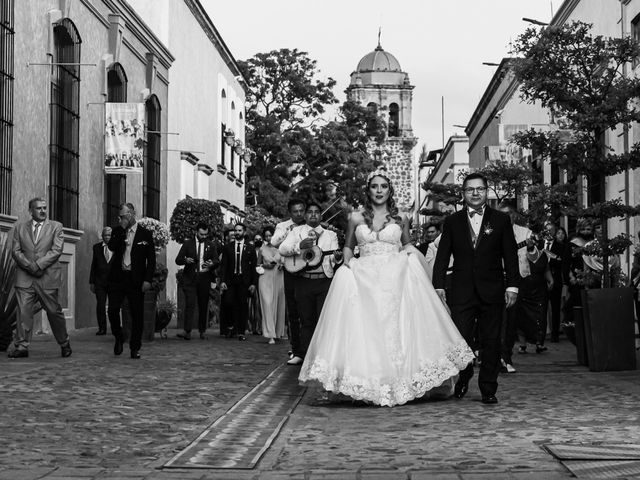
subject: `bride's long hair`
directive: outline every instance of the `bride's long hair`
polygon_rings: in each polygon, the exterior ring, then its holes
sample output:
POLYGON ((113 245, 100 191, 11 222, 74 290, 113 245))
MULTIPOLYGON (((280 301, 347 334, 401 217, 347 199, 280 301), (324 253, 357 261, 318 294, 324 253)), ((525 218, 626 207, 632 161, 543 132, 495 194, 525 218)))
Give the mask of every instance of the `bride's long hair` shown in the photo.
POLYGON ((369 191, 372 180, 376 177, 380 177, 387 181, 389 186, 389 196, 386 203, 387 207, 387 211, 386 220, 381 229, 385 227, 393 221, 401 224, 402 222, 394 197, 394 191, 392 183, 386 171, 376 170, 369 175, 366 185, 366 192, 363 213, 364 220, 369 229, 373 230, 373 207, 370 196, 370 191, 369 191))

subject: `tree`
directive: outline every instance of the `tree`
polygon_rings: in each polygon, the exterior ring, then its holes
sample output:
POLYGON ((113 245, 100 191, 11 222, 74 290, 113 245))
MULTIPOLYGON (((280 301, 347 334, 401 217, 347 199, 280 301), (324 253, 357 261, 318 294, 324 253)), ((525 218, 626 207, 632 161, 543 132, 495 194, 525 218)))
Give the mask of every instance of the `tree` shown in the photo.
POLYGON ((321 203, 327 201, 326 184, 331 181, 338 185, 338 194, 350 204, 361 202, 363 193, 360 189, 365 174, 377 164, 371 161, 366 148, 371 136, 378 141, 384 138, 384 123, 375 112, 352 102, 344 103, 333 121, 326 121, 323 116, 329 107, 337 102, 332 90, 336 82, 330 78, 325 81, 316 79, 318 72, 316 61, 309 58, 307 53, 296 50, 282 49, 259 54, 239 64, 250 87, 248 96, 247 123, 250 128, 247 134, 247 144, 256 154, 253 163, 247 170, 248 188, 257 193, 257 204, 274 216, 284 216, 287 198, 294 195, 312 198, 321 203))
MULTIPOLYGON (((442 204, 452 207, 456 212, 462 204, 462 186, 459 184, 444 184, 437 182, 423 182, 422 187, 430 196, 431 202, 435 204, 442 204)), ((449 213, 438 209, 428 209, 424 208, 419 212, 423 215, 434 216, 443 216, 449 213)))
POLYGON ((567 119, 572 134, 566 139, 557 131, 536 131, 532 129, 514 136, 514 141, 523 148, 529 148, 559 164, 571 177, 582 175, 598 200, 580 212, 581 216, 597 218, 602 222, 603 234, 596 250, 588 253, 603 256, 603 286, 610 287, 608 256, 625 252, 631 243, 630 238, 619 237, 609 239, 607 219, 640 214, 640 207, 625 206, 620 199, 606 200, 605 178, 640 166, 640 145, 635 143, 626 153, 618 153, 606 142, 606 133, 621 126, 626 129, 634 122, 640 121, 640 112, 636 106, 640 93, 640 79, 624 75, 624 67, 640 56, 640 46, 631 38, 607 38, 590 34, 591 25, 577 21, 557 26, 553 25, 541 29, 529 28, 514 42, 513 51, 517 56, 513 65, 515 75, 520 84, 522 98, 530 103, 537 101, 544 107, 567 119))
POLYGON ((169 228, 172 239, 179 243, 183 243, 188 239, 195 237, 197 224, 202 222, 208 225, 210 230, 210 235, 221 235, 223 228, 223 216, 219 204, 210 200, 187 197, 177 203, 172 213, 169 224, 169 228))
POLYGON ((516 198, 520 197, 527 192, 532 185, 541 181, 540 175, 533 171, 530 165, 526 163, 518 163, 501 160, 497 160, 479 170, 487 179, 489 190, 493 191, 498 203, 507 198, 516 198))
POLYGON ((280 221, 280 219, 270 215, 263 208, 258 206, 259 207, 251 207, 247 208, 245 218, 242 220, 246 228, 247 238, 253 239, 256 234, 262 234, 262 230, 267 226, 275 227, 280 221))

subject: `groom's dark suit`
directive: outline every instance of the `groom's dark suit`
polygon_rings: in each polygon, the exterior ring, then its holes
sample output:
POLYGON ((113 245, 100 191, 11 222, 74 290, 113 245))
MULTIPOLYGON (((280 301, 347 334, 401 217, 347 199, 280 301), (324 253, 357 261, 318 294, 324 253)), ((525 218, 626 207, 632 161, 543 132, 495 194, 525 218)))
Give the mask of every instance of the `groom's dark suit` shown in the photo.
MULTIPOLYGON (((452 270, 452 285, 448 301, 454 322, 467 342, 473 346, 474 326, 477 320, 480 344, 482 351, 482 359, 479 376, 479 385, 482 396, 495 396, 500 363, 500 334, 506 287, 518 287, 520 278, 518 267, 517 249, 510 218, 505 214, 485 206, 479 233, 475 240, 467 209, 452 214, 445 220, 442 234, 434 266, 433 285, 435 289, 444 289, 448 265, 452 254, 454 258, 452 270)), ((461 372, 459 381, 467 383, 473 375, 473 365, 469 366, 461 372)))

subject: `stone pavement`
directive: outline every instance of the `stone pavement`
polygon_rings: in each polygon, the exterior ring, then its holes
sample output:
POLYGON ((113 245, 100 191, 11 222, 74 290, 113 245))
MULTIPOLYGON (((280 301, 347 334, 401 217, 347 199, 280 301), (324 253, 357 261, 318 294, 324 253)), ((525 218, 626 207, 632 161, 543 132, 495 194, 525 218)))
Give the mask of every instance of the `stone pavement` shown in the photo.
POLYGON ((475 383, 464 400, 417 401, 396 408, 370 407, 343 401, 327 401, 318 390, 308 389, 285 426, 253 470, 169 469, 162 467, 284 361, 287 343, 270 346, 260 337, 249 336, 247 343, 224 339, 213 334, 206 340, 179 341, 172 330, 168 339, 143 344, 142 361, 129 360, 127 349, 121 357, 113 357, 111 337, 96 337, 93 329, 72 332, 73 357, 62 359, 51 336, 38 336, 28 359, 12 360, 0 355, 0 424, 3 430, 0 445, 0 480, 60 479, 190 479, 341 480, 506 479, 571 478, 569 471, 540 446, 549 443, 613 443, 640 444, 640 371, 593 373, 575 363, 575 348, 565 340, 549 346, 549 353, 516 355, 516 374, 501 375, 498 406, 481 405, 475 383))

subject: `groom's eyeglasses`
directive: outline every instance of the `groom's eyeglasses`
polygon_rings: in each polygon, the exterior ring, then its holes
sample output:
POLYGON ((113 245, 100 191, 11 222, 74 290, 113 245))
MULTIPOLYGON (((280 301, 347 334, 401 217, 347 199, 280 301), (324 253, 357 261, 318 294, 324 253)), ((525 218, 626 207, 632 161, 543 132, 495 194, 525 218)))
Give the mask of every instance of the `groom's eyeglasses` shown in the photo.
POLYGON ((485 187, 475 187, 477 188, 470 187, 466 187, 463 191, 467 194, 472 194, 475 192, 479 193, 483 193, 488 189, 485 187))

